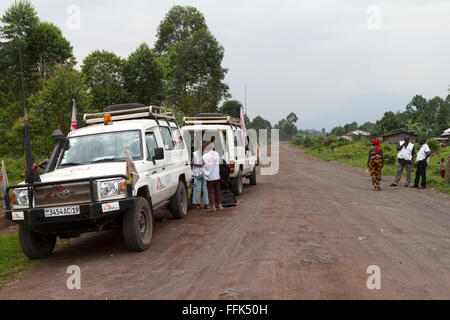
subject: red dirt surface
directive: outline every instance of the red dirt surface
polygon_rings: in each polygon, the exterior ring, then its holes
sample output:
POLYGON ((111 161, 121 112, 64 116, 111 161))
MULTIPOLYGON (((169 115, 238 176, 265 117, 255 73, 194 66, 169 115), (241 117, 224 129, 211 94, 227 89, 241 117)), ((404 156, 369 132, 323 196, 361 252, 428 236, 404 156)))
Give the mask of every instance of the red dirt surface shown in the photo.
POLYGON ((143 253, 128 252, 119 235, 113 232, 88 234, 70 241, 70 247, 58 249, 52 257, 35 266, 22 280, 0 290, 0 299, 450 299, 450 197, 430 190, 417 190, 403 187, 389 188, 390 178, 384 179, 381 192, 371 192, 370 183, 363 170, 317 159, 285 144, 280 144, 280 172, 274 176, 258 176, 257 186, 245 185, 244 192, 238 199, 238 206, 215 213, 209 213, 204 210, 190 210, 187 218, 173 221, 167 213, 158 213, 151 247, 143 253), (68 290, 65 284, 69 275, 65 273, 68 265, 78 265, 81 269, 81 290, 68 290), (378 265, 381 270, 381 290, 369 290, 365 284, 369 275, 365 272, 369 265, 378 265))

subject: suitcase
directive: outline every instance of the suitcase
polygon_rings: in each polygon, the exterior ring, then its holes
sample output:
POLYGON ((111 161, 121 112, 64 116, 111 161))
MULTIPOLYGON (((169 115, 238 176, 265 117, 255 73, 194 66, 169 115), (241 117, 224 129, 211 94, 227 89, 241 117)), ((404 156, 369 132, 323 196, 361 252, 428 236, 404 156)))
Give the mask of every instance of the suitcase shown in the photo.
POLYGON ((221 190, 222 204, 223 207, 227 207, 236 206, 237 202, 235 195, 229 190, 227 189, 223 190, 221 190))

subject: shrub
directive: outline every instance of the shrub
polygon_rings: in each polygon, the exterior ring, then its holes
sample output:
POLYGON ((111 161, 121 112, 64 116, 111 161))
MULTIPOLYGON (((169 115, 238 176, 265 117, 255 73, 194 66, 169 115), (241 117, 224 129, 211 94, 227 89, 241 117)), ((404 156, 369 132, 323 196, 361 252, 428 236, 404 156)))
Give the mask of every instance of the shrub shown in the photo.
POLYGON ((436 151, 440 149, 441 148, 440 143, 438 140, 431 138, 426 141, 426 142, 429 147, 431 151, 436 151))

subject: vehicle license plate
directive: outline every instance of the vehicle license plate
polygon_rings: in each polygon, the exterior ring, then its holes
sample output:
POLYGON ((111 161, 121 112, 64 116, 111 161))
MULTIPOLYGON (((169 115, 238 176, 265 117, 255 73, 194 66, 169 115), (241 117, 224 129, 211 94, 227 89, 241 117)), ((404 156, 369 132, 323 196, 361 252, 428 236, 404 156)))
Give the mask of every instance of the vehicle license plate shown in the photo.
POLYGON ((71 215, 79 215, 80 213, 80 207, 78 206, 68 206, 66 207, 60 207, 48 208, 44 209, 45 217, 68 216, 71 215))

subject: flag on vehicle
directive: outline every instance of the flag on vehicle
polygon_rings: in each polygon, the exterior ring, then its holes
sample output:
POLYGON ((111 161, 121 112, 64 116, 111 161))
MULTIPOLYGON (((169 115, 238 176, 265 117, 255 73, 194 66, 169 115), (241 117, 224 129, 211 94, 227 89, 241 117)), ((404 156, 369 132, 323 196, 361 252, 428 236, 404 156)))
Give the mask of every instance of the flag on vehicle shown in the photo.
POLYGON ((0 181, 1 193, 4 194, 5 194, 6 190, 6 188, 8 185, 8 179, 6 171, 6 168, 4 164, 4 162, 2 159, 2 166, 1 170, 0 181))
POLYGON ((243 109, 241 106, 240 113, 240 123, 243 136, 244 142, 245 140, 245 145, 247 145, 247 137, 245 125, 245 122, 243 109))
POLYGON ((139 177, 138 173, 136 169, 135 164, 129 152, 128 147, 125 152, 126 156, 126 174, 129 178, 129 180, 127 180, 127 183, 131 182, 134 188, 135 183, 138 181, 139 177))
POLYGON ((73 131, 78 129, 77 120, 77 113, 75 99, 73 99, 73 104, 72 113, 71 124, 70 131, 73 131))

